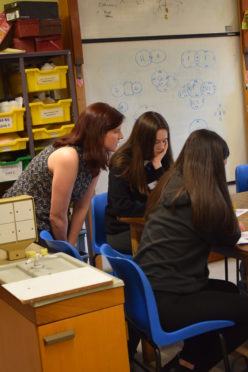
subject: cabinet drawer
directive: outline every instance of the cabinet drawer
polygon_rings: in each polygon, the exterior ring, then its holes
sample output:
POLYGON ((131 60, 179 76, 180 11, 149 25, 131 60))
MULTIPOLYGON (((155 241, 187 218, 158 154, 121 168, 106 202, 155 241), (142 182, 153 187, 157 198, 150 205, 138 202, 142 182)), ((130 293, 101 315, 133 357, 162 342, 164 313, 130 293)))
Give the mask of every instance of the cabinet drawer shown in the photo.
POLYGON ((16 239, 15 224, 13 223, 8 223, 10 224, 6 224, 0 225, 0 244, 3 244, 16 241, 16 239))
POLYGON ((15 220, 18 221, 28 220, 33 219, 34 213, 33 209, 33 205, 32 200, 25 200, 23 201, 15 202, 14 205, 15 220))
POLYGON ((118 371, 125 372, 129 372, 129 363, 128 359, 126 333, 123 306, 120 305, 89 313, 42 326, 38 328, 41 354, 43 368, 43 372, 69 372, 67 371, 80 372, 84 371, 91 372, 97 371, 106 372, 114 372, 118 371), (53 339, 55 342, 46 342, 53 339), (69 335, 68 339, 65 335, 69 335))
POLYGON ((35 225, 33 220, 25 220, 27 221, 22 221, 16 222, 17 237, 18 241, 21 240, 35 239, 36 237, 36 232, 35 225))
POLYGON ((14 222, 14 215, 13 204, 11 203, 5 203, 0 205, 0 224, 6 224, 12 222, 14 222))

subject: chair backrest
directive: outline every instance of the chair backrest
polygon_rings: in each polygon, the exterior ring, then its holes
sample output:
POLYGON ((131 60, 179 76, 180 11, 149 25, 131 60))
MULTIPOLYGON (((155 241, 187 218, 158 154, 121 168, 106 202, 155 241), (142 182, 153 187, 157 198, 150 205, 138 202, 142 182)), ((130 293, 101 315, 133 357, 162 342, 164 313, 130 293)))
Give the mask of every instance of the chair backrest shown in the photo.
POLYGON ((107 204, 107 193, 103 193, 101 194, 97 194, 92 197, 91 202, 91 208, 92 230, 92 248, 94 252, 94 254, 100 254, 100 248, 103 243, 106 243, 106 236, 104 228, 104 224, 105 208, 107 204))
POLYGON ((137 264, 130 259, 126 258, 126 256, 114 250, 107 244, 103 244, 101 248, 101 254, 107 257, 116 275, 123 280, 125 284, 124 288, 125 296, 125 311, 126 317, 132 321, 145 334, 148 339, 153 340, 157 329, 161 329, 156 303, 151 285, 143 272, 137 264))
POLYGON ((147 339, 154 342, 158 345, 164 346, 173 344, 179 341, 187 339, 203 333, 232 326, 236 323, 229 320, 212 320, 199 322, 171 332, 167 332, 162 329, 161 326, 158 313, 157 306, 152 288, 146 276, 139 266, 130 259, 124 258, 125 256, 111 248, 108 244, 103 244, 101 248, 101 254, 107 257, 116 275, 124 281, 125 303, 125 314, 128 320, 129 320, 145 335, 147 339))
POLYGON ((76 248, 75 248, 69 243, 65 241, 59 240, 54 240, 52 236, 49 231, 43 230, 40 233, 40 238, 44 240, 46 243, 49 249, 49 250, 57 252, 63 252, 82 261, 82 258, 76 248))
POLYGON ((248 191, 248 164, 244 164, 242 165, 238 165, 235 170, 236 189, 237 194, 238 193, 241 192, 248 191))

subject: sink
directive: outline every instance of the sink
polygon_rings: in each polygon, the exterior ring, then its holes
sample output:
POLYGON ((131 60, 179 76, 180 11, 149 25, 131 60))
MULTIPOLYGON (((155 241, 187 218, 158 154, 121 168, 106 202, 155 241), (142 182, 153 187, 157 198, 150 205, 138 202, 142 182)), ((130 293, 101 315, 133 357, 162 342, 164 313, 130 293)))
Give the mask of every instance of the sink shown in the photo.
POLYGON ((12 263, 0 266, 0 284, 4 284, 32 278, 64 271, 72 270, 76 268, 84 267, 86 265, 84 263, 75 258, 63 253, 51 254, 42 257, 37 261, 29 259, 19 260, 12 263))

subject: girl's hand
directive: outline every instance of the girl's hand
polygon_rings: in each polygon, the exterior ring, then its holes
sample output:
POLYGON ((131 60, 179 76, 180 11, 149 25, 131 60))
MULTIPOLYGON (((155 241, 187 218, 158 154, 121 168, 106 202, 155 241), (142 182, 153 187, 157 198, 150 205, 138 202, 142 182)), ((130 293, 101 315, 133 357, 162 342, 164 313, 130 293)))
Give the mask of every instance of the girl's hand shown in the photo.
POLYGON ((239 221, 239 227, 241 232, 244 232, 245 231, 245 227, 243 223, 239 221))
POLYGON ((161 162, 165 155, 167 151, 167 147, 168 149, 167 145, 161 152, 157 153, 155 153, 153 158, 152 161, 153 167, 156 169, 160 168, 162 166, 161 162))

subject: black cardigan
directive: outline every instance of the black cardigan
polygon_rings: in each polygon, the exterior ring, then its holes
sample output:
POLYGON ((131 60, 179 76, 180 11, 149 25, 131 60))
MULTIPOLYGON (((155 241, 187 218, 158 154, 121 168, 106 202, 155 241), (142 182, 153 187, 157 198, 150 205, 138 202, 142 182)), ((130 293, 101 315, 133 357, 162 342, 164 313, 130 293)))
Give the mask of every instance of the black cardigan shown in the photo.
MULTIPOLYGON (((116 168, 111 168, 109 173, 108 190, 108 200, 107 205, 105 211, 105 230, 106 234, 117 234, 129 230, 129 225, 125 223, 118 221, 116 217, 132 217, 143 216, 145 209, 147 200, 147 196, 143 194, 139 193, 138 189, 131 190, 130 186, 126 180, 122 177, 118 177, 117 174, 118 172, 116 168)), ((161 177, 165 170, 163 167, 156 169, 155 170, 151 162, 149 162, 145 167, 146 176, 148 185, 156 181, 161 177)))

